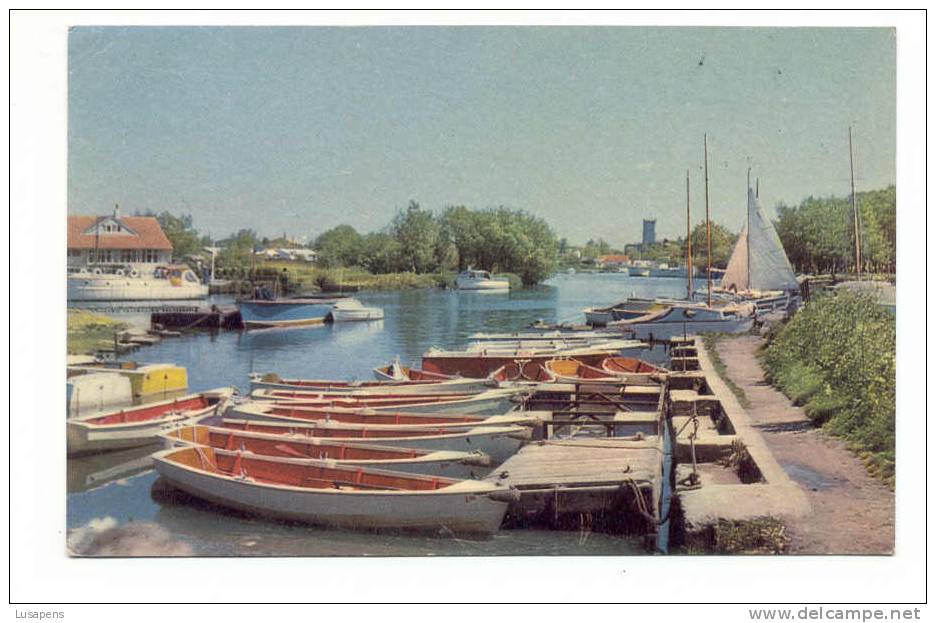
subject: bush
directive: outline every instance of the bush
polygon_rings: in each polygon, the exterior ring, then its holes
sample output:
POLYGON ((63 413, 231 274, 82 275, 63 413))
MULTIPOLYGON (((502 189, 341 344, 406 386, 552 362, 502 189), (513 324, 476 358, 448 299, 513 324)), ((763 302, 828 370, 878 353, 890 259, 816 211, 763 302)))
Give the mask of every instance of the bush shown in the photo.
POLYGON ((763 355, 769 379, 797 404, 803 405, 808 416, 832 433, 846 439, 852 447, 863 453, 870 470, 892 483, 894 475, 896 382, 896 318, 867 295, 848 292, 840 292, 819 297, 805 306, 773 336, 763 355))

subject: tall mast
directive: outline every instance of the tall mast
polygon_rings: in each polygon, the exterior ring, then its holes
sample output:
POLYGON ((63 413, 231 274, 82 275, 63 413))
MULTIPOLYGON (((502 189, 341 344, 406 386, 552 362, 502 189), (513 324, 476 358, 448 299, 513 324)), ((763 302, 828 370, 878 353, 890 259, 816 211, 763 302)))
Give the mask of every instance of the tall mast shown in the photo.
POLYGON ((851 197, 853 210, 855 243, 855 256, 857 276, 860 282, 862 269, 861 262, 860 222, 855 186, 852 141, 852 129, 849 125, 849 154, 851 178, 851 197))
POLYGON ((747 228, 745 245, 746 249, 746 269, 747 274, 746 284, 748 291, 753 289, 751 282, 751 246, 750 242, 751 236, 751 207, 749 197, 751 191, 750 184, 750 174, 751 170, 749 166, 747 173, 747 193, 746 198, 748 199, 746 207, 747 228))
POLYGON ((688 277, 687 294, 687 299, 691 301, 693 297, 693 273, 692 250, 691 230, 690 207, 690 186, 689 171, 687 168, 686 183, 686 187, 687 227, 687 273, 688 277))
POLYGON ((704 165, 705 187, 706 230, 707 260, 707 304, 711 308, 712 296, 711 258, 711 230, 709 200, 709 182, 707 156, 707 134, 704 134, 704 165))

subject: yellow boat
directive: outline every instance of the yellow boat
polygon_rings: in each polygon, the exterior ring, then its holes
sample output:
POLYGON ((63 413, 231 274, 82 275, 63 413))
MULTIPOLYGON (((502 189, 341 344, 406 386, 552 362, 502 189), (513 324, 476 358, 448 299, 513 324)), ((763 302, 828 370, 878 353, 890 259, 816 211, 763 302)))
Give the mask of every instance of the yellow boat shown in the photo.
POLYGON ((112 372, 129 378, 134 402, 139 404, 155 400, 160 400, 184 393, 188 389, 186 368, 172 364, 117 361, 119 362, 98 362, 67 367, 67 377, 83 374, 112 372))

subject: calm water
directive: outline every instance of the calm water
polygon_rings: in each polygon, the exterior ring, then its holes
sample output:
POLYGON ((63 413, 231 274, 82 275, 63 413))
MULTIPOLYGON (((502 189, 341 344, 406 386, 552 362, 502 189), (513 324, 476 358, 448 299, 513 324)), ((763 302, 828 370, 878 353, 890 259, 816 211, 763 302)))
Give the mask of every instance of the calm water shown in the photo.
MULTIPOLYGON (((152 362, 171 362, 187 367, 191 391, 232 385, 248 391, 248 372, 272 372, 291 377, 347 379, 372 379, 372 369, 398 357, 405 363, 416 363, 428 346, 453 347, 463 345, 470 334, 480 331, 517 331, 535 321, 583 321, 582 308, 609 304, 630 296, 680 296, 686 291, 683 280, 631 278, 623 274, 560 275, 541 287, 506 293, 478 293, 432 290, 358 294, 357 299, 385 310, 385 321, 265 331, 206 333, 163 340, 160 344, 137 351, 131 358, 152 362)), ((165 490, 145 461, 152 449, 140 449, 69 461, 67 519, 68 528, 80 527, 92 519, 111 516, 120 522, 145 520, 159 523, 176 538, 188 542, 199 555, 371 555, 375 556, 430 555, 564 554, 575 555, 645 553, 638 540, 608 535, 534 530, 503 530, 490 540, 474 541, 444 537, 374 534, 316 528, 252 518, 219 509, 165 490)), ((117 314, 117 318, 137 324, 148 324, 148 314, 117 314)))

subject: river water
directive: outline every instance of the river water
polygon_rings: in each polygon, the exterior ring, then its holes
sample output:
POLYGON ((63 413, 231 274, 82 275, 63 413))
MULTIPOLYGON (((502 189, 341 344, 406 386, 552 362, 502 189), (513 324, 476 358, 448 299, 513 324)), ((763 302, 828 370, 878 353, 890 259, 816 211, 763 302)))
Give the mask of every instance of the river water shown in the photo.
MULTIPOLYGON (((360 293, 355 296, 365 303, 385 309, 384 321, 262 331, 202 333, 167 339, 130 355, 133 359, 150 362, 170 362, 187 367, 190 391, 233 385, 247 392, 249 372, 275 372, 285 377, 371 380, 373 368, 399 357, 403 363, 418 363, 420 355, 430 346, 451 348, 465 344, 469 335, 479 331, 515 331, 535 321, 583 321, 583 307, 607 305, 627 297, 678 297, 685 294, 685 282, 677 279, 632 278, 624 274, 558 275, 542 286, 505 293, 477 293, 436 290, 360 293)), ((527 529, 502 530, 489 540, 467 540, 448 537, 361 533, 259 519, 214 507, 166 489, 146 463, 152 448, 68 460, 67 524, 70 529, 107 516, 119 522, 154 521, 199 555, 403 556, 420 555, 614 555, 646 553, 639 538, 527 529)), ((135 324, 148 324, 148 314, 120 313, 117 318, 135 324)))

